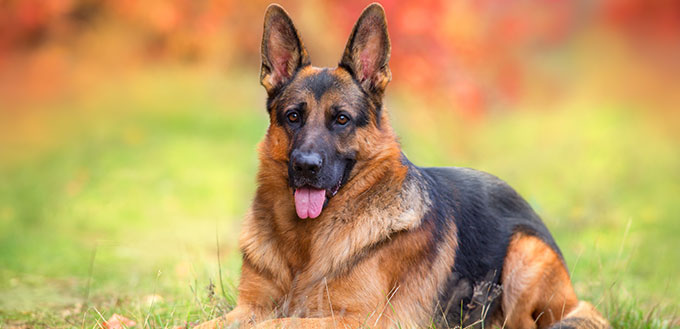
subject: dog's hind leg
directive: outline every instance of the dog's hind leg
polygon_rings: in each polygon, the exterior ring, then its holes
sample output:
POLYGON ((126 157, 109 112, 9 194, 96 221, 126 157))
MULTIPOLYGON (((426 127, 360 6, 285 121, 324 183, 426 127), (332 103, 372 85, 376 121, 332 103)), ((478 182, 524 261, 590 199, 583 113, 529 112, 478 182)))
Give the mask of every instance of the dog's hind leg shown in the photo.
POLYGON ((560 256, 542 240, 534 236, 521 233, 517 233, 511 239, 505 260, 501 281, 503 290, 502 303, 502 308, 505 319, 504 327, 513 329, 552 328, 609 328, 607 321, 587 302, 579 302, 573 288, 566 268, 560 256))

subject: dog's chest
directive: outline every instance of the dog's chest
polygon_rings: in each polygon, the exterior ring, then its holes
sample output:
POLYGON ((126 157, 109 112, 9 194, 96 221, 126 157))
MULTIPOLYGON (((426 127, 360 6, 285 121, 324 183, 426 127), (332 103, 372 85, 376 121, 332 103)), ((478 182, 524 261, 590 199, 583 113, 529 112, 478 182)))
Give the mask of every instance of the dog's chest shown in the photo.
POLYGON ((332 314, 350 314, 367 310, 375 310, 386 304, 387 296, 383 293, 395 288, 390 286, 394 280, 394 274, 379 270, 380 257, 376 255, 363 260, 357 264, 353 264, 342 273, 330 273, 326 276, 321 277, 317 274, 323 271, 312 266, 293 275, 292 280, 286 289, 286 293, 280 302, 281 307, 279 312, 281 316, 314 317, 328 316, 332 314))

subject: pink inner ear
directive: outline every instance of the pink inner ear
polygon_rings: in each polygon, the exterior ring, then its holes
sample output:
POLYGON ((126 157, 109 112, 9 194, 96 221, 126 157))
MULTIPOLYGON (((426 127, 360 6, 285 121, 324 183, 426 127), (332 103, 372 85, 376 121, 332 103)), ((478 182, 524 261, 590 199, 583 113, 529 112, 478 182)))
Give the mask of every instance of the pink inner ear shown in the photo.
POLYGON ((367 79, 372 79, 373 75, 376 73, 379 68, 377 67, 379 58, 383 55, 381 53, 380 55, 382 40, 381 36, 377 33, 370 33, 370 31, 366 37, 364 46, 361 50, 359 54, 359 59, 361 67, 360 74, 360 80, 363 81, 367 79))
POLYGON ((277 83, 284 79, 289 78, 288 65, 289 61, 291 57, 290 53, 284 52, 279 52, 272 55, 272 65, 274 66, 273 71, 274 79, 276 83, 277 83))
POLYGON ((289 67, 293 54, 295 51, 295 46, 290 44, 291 40, 285 36, 282 32, 274 28, 268 41, 269 59, 273 67, 272 78, 274 83, 277 83, 285 79, 290 77, 289 67))

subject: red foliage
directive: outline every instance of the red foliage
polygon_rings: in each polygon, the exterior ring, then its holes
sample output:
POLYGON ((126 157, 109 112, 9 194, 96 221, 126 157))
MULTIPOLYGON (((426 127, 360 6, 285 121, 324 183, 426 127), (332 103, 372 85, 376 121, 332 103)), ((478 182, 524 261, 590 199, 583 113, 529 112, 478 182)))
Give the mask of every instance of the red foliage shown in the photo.
MULTIPOLYGON (((441 95, 453 103, 454 107, 475 115, 498 103, 515 102, 523 95, 523 73, 527 64, 523 55, 533 47, 561 44, 574 26, 573 18, 576 4, 570 2, 548 1, 506 1, 488 0, 468 2, 456 2, 441 0, 427 0, 415 2, 382 1, 388 16, 393 48, 391 67, 396 81, 404 81, 429 97, 441 95)), ((340 12, 336 24, 348 26, 354 22, 345 18, 355 16, 366 3, 362 1, 333 1, 329 10, 340 12)))
MULTIPOLYGON (((534 51, 562 45, 575 33, 587 26, 602 24, 636 40, 659 45, 676 43, 680 36, 680 2, 672 0, 649 1, 641 0, 608 0, 599 5, 568 1, 540 0, 529 1, 507 0, 452 1, 442 0, 398 1, 384 0, 393 46, 391 64, 395 83, 414 89, 425 98, 438 98, 453 103, 453 107, 475 116, 497 106, 521 101, 526 92, 528 72, 532 64, 530 56, 534 51)), ((156 61, 160 60, 194 62, 211 60, 226 61, 232 66, 243 65, 256 69, 259 62, 259 50, 262 15, 269 1, 202 0, 151 0, 147 1, 125 0, 10 0, 0 4, 0 71, 6 56, 19 52, 32 52, 46 44, 57 43, 73 48, 71 41, 84 34, 100 33, 94 28, 105 26, 107 31, 117 31, 118 39, 104 39, 101 43, 116 43, 114 58, 136 58, 140 61, 156 61)), ((330 21, 327 26, 318 26, 318 33, 326 33, 330 40, 345 40, 350 28, 368 1, 332 0, 310 6, 300 1, 284 1, 284 5, 296 19, 303 16, 303 9, 311 8, 330 21)), ((101 47, 101 44, 77 45, 77 47, 101 47)))

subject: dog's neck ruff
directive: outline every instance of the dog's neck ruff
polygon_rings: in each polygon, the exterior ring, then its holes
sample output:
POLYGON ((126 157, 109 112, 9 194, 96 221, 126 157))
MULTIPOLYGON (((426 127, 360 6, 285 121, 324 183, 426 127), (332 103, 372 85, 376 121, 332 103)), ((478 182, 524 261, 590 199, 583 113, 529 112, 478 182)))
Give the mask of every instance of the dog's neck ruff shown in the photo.
POLYGON ((309 238, 309 244, 299 247, 305 249, 299 251, 309 255, 302 270, 310 273, 308 280, 312 281, 326 277, 331 278, 346 269, 349 262, 371 246, 387 239, 396 232, 417 228, 432 204, 419 170, 409 165, 405 176, 398 181, 394 181, 394 177, 390 177, 390 170, 386 171, 382 177, 365 189, 379 189, 370 193, 363 193, 347 198, 339 199, 324 210, 318 218, 312 221, 301 221, 297 218, 290 193, 286 193, 287 189, 280 189, 279 199, 272 199, 269 193, 262 195, 260 190, 255 198, 268 199, 269 205, 250 209, 245 218, 239 244, 244 256, 254 263, 258 268, 277 273, 282 284, 292 281, 290 274, 282 273, 277 269, 288 267, 289 262, 280 248, 293 248, 278 239, 283 236, 305 236, 309 238), (314 254, 322 250, 324 254, 331 253, 336 256, 330 258, 320 254, 314 254), (282 203, 290 204, 281 208, 282 203), (362 197, 369 194, 370 198, 362 197), (318 225, 323 221, 325 225, 318 225))

